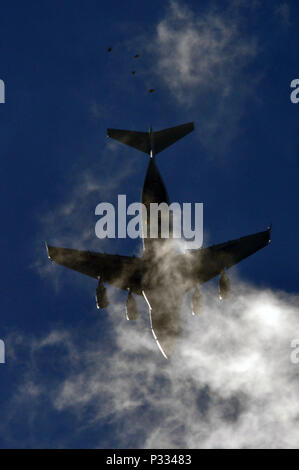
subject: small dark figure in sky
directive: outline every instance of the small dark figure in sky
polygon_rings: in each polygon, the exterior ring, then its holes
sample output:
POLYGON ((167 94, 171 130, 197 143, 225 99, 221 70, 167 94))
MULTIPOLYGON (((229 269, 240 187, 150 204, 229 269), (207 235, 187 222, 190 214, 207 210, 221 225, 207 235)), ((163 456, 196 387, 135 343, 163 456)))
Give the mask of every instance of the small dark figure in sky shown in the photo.
POLYGON ((140 54, 135 54, 134 58, 139 58, 140 56, 140 54))
POLYGON ((112 47, 108 47, 107 50, 107 52, 111 52, 112 51, 112 47))
POLYGON ((131 74, 134 75, 135 75, 136 71, 131 71, 131 74))
POLYGON ((149 89, 148 92, 150 93, 152 93, 156 90, 154 89, 149 89))

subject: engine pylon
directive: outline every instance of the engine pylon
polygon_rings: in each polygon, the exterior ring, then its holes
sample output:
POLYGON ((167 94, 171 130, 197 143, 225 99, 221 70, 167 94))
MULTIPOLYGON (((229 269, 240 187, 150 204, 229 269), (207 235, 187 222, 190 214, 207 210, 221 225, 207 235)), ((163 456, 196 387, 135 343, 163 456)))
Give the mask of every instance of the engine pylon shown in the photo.
POLYGON ((139 314, 136 301, 131 291, 132 290, 129 290, 128 295, 126 302, 126 306, 125 311, 127 320, 135 320, 138 318, 139 314))
POLYGON ((106 308, 109 304, 109 302, 107 296, 106 289, 104 286, 103 282, 99 279, 98 284, 96 291, 96 297, 95 295, 96 301, 96 305, 98 309, 102 309, 106 308))
POLYGON ((201 311, 202 303, 202 296, 198 287, 196 287, 193 294, 191 304, 192 311, 192 315, 196 316, 200 315, 201 311))
POLYGON ((222 300, 226 299, 229 296, 230 292, 230 282, 228 277, 224 271, 223 271, 220 277, 219 282, 219 299, 222 300))

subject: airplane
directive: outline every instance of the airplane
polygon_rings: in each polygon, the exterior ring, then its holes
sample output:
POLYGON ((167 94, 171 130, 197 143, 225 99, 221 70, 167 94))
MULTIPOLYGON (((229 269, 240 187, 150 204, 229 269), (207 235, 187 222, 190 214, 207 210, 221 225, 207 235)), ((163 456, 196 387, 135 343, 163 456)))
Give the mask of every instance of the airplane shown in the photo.
MULTIPOLYGON (((142 236, 143 246, 142 256, 125 256, 63 248, 46 245, 49 259, 56 263, 97 279, 96 299, 97 307, 104 310, 109 304, 104 283, 129 291, 126 303, 126 316, 128 320, 137 320, 138 310, 134 295, 143 296, 148 305, 152 333, 164 357, 168 359, 173 354, 180 331, 180 313, 183 296, 189 291, 194 289, 192 300, 192 314, 199 315, 201 311, 201 295, 198 286, 220 275, 219 296, 223 299, 228 296, 230 285, 226 270, 266 246, 270 241, 271 225, 266 230, 223 243, 197 249, 187 250, 183 253, 177 253, 171 235, 173 230, 171 217, 169 220, 169 238, 161 238, 161 216, 158 222, 158 238, 142 236)), ((149 208, 151 203, 170 203, 166 188, 156 164, 156 155, 194 130, 194 122, 158 131, 140 132, 107 128, 108 137, 134 148, 150 156, 149 162, 142 191, 142 202, 147 209, 142 226, 150 230, 150 213, 149 208)))

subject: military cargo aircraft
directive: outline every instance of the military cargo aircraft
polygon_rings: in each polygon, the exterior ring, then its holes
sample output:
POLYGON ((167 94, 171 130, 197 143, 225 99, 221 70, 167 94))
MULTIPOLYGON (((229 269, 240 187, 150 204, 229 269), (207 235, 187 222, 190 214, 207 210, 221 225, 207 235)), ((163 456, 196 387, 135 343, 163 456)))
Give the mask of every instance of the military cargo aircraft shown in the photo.
MULTIPOLYGON (((223 243, 197 249, 188 250, 184 253, 177 253, 171 237, 173 219, 169 218, 170 238, 163 238, 158 230, 158 238, 143 237, 143 252, 141 257, 125 256, 55 247, 47 245, 48 257, 56 263, 97 279, 96 300, 98 308, 103 309, 109 306, 104 282, 128 291, 126 306, 126 315, 128 320, 135 320, 138 316, 137 304, 133 294, 143 296, 148 305, 151 327, 156 342, 165 358, 169 358, 174 351, 176 340, 180 331, 180 312, 184 294, 193 289, 192 306, 193 314, 198 315, 201 310, 201 296, 198 286, 219 275, 219 294, 221 299, 227 297, 230 288, 226 270, 270 243, 270 227, 266 230, 223 243)), ((170 203, 166 188, 156 164, 156 155, 195 129, 193 122, 158 131, 141 132, 113 129, 106 129, 109 137, 149 155, 150 157, 142 192, 142 202, 148 209, 151 203, 170 203)), ((144 222, 144 227, 150 228, 150 211, 147 210, 144 222)), ((158 224, 162 222, 160 217, 158 224)))

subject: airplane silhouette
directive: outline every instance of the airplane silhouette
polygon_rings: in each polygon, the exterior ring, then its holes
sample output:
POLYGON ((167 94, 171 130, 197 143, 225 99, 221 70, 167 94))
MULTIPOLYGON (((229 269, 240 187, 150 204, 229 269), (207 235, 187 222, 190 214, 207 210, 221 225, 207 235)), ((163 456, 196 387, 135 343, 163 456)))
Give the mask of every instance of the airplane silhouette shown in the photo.
MULTIPOLYGON (((49 258, 56 263, 97 279, 96 299, 98 308, 107 308, 108 302, 104 282, 128 291, 126 306, 126 315, 128 320, 135 320, 138 316, 137 305, 133 294, 143 296, 148 305, 152 332, 163 355, 168 359, 173 352, 180 329, 180 311, 184 294, 193 288, 192 309, 194 314, 199 314, 201 309, 201 296, 198 286, 219 275, 219 293, 221 298, 225 298, 229 291, 229 281, 225 271, 242 260, 264 247, 270 242, 270 227, 266 230, 223 243, 193 250, 188 250, 184 253, 177 253, 171 237, 172 231, 172 219, 169 217, 169 239, 161 237, 161 217, 158 222, 158 238, 143 237, 143 253, 141 257, 125 256, 55 247, 46 245, 49 258)), ((195 129, 193 122, 155 132, 150 128, 149 133, 114 129, 107 129, 107 136, 151 156, 149 161, 142 192, 142 202, 147 209, 144 224, 150 234, 151 221, 149 208, 151 203, 170 203, 166 188, 156 164, 156 155, 195 129)))

